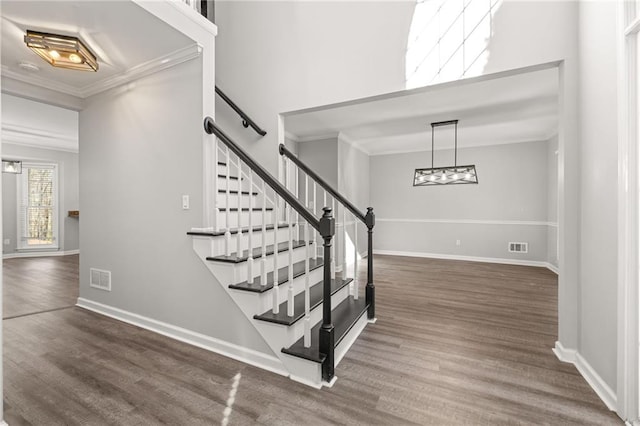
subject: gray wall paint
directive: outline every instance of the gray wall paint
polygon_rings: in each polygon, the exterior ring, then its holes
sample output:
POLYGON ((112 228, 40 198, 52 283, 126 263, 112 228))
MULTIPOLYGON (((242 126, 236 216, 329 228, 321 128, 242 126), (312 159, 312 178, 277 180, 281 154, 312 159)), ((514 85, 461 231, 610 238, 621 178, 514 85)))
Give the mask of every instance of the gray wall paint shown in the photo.
MULTIPOLYGON (((3 143, 3 157, 34 162, 53 163, 58 164, 59 184, 59 225, 60 251, 73 251, 79 249, 79 219, 68 217, 68 210, 79 210, 78 167, 78 154, 71 152, 43 149, 3 143)), ((15 253, 17 245, 17 210, 16 175, 10 174, 4 174, 2 183, 3 197, 3 239, 11 239, 10 245, 3 245, 3 254, 15 253)))
POLYGON ((82 213, 80 233, 80 297, 101 303, 266 353, 272 353, 265 342, 193 251, 191 238, 185 234, 190 228, 201 226, 203 200, 202 70, 201 59, 187 62, 136 81, 131 90, 120 87, 89 98, 80 116, 80 209, 82 213), (112 270, 112 292, 107 292, 89 287, 89 267, 112 270), (184 193, 190 195, 190 210, 182 210, 181 198, 184 193))
MULTIPOLYGON (((338 138, 338 191, 354 204, 361 212, 366 213, 367 207, 371 206, 370 201, 370 156, 363 152, 355 148, 347 142, 338 138)), ((352 216, 348 211, 346 220, 348 236, 352 242, 354 234, 352 221, 358 224, 358 253, 365 254, 367 250, 367 239, 366 226, 352 216)), ((342 245, 339 252, 340 259, 342 257, 342 245)), ((339 216, 339 222, 342 223, 342 216, 339 216)))
POLYGON ((549 223, 547 231, 547 262, 557 268, 558 266, 558 228, 557 226, 558 214, 558 139, 557 134, 547 142, 547 164, 548 168, 547 177, 547 219, 549 223))
MULTIPOLYGON (((371 156, 371 204, 375 207, 377 220, 374 244, 377 250, 386 250, 539 261, 547 261, 547 142, 530 142, 514 144, 462 149, 458 150, 458 164, 475 164, 479 181, 477 185, 422 187, 412 187, 414 168, 430 166, 430 152, 371 156), (434 221, 525 221, 542 222, 538 225, 505 225, 432 222, 434 221), (529 243, 529 253, 508 253, 509 241, 529 243), (460 246, 456 246, 456 240, 460 240, 460 246)), ((453 158, 452 150, 437 151, 439 158, 453 158)))
MULTIPOLYGON (((326 181, 330 185, 335 188, 338 188, 338 142, 337 138, 332 138, 298 143, 298 151, 299 159, 326 181)), ((318 191, 318 203, 320 206, 321 196, 321 191, 318 191)))
POLYGON ((617 82, 616 29, 616 4, 605 2, 586 2, 580 4, 580 26, 579 30, 580 50, 580 153, 581 165, 580 218, 580 269, 579 318, 580 322, 579 351, 601 377, 615 392, 617 384, 617 226, 618 204, 616 186, 617 181, 618 97, 614 86, 602 82, 617 82))

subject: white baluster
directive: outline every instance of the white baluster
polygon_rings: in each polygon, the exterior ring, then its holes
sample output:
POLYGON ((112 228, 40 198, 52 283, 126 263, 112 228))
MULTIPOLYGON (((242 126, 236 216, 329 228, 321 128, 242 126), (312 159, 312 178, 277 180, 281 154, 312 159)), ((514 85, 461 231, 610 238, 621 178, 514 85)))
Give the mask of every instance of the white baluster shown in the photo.
POLYGON ((348 235, 347 231, 346 212, 346 206, 342 205, 342 220, 343 224, 342 255, 343 264, 342 269, 342 278, 343 280, 347 278, 347 239, 348 235))
POLYGON ((305 293, 304 297, 305 307, 304 330, 304 347, 309 348, 311 345, 311 329, 310 306, 310 282, 309 249, 311 245, 308 234, 309 224, 305 222, 304 236, 305 246, 305 293))
POLYGON ((243 253, 242 246, 242 229, 241 231, 242 223, 241 217, 242 213, 242 185, 241 187, 242 169, 241 160, 238 155, 237 162, 237 187, 238 197, 237 220, 237 230, 236 247, 237 257, 241 257, 243 253))
MULTIPOLYGON (((312 255, 314 260, 318 259, 317 258, 317 251, 318 253, 317 244, 317 233, 315 229, 313 231, 313 245, 312 250, 313 248, 312 255)), ((314 215, 317 217, 316 191, 317 185, 314 180, 313 185, 313 205, 314 215)))
POLYGON ((225 179, 226 183, 225 200, 225 228, 226 226, 225 235, 225 252, 226 256, 231 256, 231 244, 230 221, 230 209, 231 205, 230 198, 230 175, 231 159, 230 155, 229 148, 225 146, 226 168, 226 175, 225 179))
POLYGON ((253 283, 254 279, 254 270, 253 247, 253 198, 252 194, 253 188, 253 170, 249 169, 249 212, 248 227, 249 225, 248 234, 248 257, 247 262, 248 274, 248 278, 247 282, 253 283))
POLYGON ((277 236, 278 232, 278 196, 274 189, 274 192, 274 228, 274 241, 273 266, 273 271, 272 306, 272 310, 274 314, 279 314, 279 283, 277 246, 278 238, 277 236))
MULTIPOLYGON (((331 246, 331 276, 332 280, 335 280, 336 276, 336 245, 337 241, 334 237, 334 242, 331 246)), ((337 213, 335 209, 335 198, 332 197, 332 210, 334 217, 337 217, 337 213)))
MULTIPOLYGON (((218 191, 219 187, 218 176, 220 172, 219 160, 218 151, 218 140, 219 139, 215 138, 213 146, 214 155, 213 156, 214 168, 213 191, 213 210, 214 228, 215 232, 220 230, 220 224, 218 218, 218 191)), ((211 212, 207 213, 211 215, 211 212)))
POLYGON ((357 280, 358 272, 358 248, 357 250, 358 241, 357 237, 358 219, 354 216, 354 240, 353 238, 354 246, 354 266, 353 287, 353 291, 354 299, 358 301, 359 293, 357 280))
POLYGON ((267 281, 267 273, 266 250, 266 208, 267 200, 264 180, 263 179, 261 188, 262 194, 262 254, 260 263, 261 265, 261 285, 266 287, 267 281))
POLYGON ((288 237, 289 242, 288 245, 288 258, 289 262, 288 269, 288 282, 287 307, 287 315, 291 317, 294 315, 294 299, 293 276, 293 226, 292 222, 293 218, 293 214, 291 205, 287 205, 288 216, 289 220, 288 227, 289 232, 288 237))

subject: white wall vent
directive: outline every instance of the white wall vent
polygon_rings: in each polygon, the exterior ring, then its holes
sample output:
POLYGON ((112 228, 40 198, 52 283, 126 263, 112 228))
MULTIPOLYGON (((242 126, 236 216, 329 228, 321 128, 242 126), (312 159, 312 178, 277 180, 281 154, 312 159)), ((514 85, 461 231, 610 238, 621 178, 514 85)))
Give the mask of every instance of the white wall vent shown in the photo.
POLYGON ((509 242, 508 250, 509 252, 518 253, 528 253, 528 243, 524 242, 509 242))
POLYGON ((111 272, 109 271, 92 268, 90 268, 90 286, 96 288, 107 291, 111 291, 111 272))

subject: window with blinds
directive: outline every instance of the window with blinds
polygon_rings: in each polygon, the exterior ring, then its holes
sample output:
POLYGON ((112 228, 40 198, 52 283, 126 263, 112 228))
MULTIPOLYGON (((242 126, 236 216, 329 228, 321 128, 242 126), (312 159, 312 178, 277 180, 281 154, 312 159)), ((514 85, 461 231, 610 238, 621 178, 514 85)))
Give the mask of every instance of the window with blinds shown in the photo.
POLYGON ((58 248, 58 222, 57 201, 58 197, 57 164, 35 164, 23 163, 23 173, 19 175, 17 192, 18 196, 18 249, 53 249, 58 248))

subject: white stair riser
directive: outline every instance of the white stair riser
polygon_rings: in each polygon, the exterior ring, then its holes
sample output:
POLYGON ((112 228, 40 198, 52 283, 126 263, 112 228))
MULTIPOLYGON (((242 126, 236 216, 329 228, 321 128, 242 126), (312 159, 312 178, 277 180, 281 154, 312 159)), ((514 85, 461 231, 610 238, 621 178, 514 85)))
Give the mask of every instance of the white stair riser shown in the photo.
MULTIPOLYGON (((238 211, 229 211, 229 226, 226 222, 226 212, 218 211, 216 217, 219 229, 225 229, 228 227, 232 229, 239 227, 245 227, 249 226, 249 211, 241 211, 240 224, 238 226, 238 211)), ((253 211, 251 219, 253 226, 257 226, 262 225, 262 211, 253 211)), ((274 223, 274 219, 273 211, 266 211, 266 224, 269 225, 274 223)))
MULTIPOLYGON (((302 337, 304 333, 305 322, 304 318, 289 326, 258 320, 254 320, 258 329, 269 345, 276 353, 280 354, 282 348, 290 346, 302 337)), ((310 326, 313 327, 322 320, 323 309, 321 304, 310 312, 310 326)), ((332 302, 332 306, 336 306, 348 296, 348 286, 346 286, 331 297, 332 302)))
MULTIPOLYGON (((240 205, 244 208, 248 208, 251 199, 252 199, 253 207, 262 207, 262 201, 258 195, 254 195, 242 194, 239 201, 239 195, 234 193, 235 194, 229 193, 229 206, 233 208, 237 208, 240 200, 240 205)), ((227 206, 226 198, 226 194, 222 193, 218 193, 216 199, 216 206, 221 209, 223 206, 227 206)))
POLYGON ((248 183, 245 183, 245 180, 242 180, 239 186, 239 181, 236 179, 229 179, 227 184, 227 179, 222 177, 218 177, 217 182, 217 188, 224 190, 228 189, 236 191, 240 185, 241 190, 248 190, 248 183))
MULTIPOLYGON (((226 238, 223 234, 222 236, 211 237, 211 247, 210 256, 226 255, 226 238)), ((252 237, 252 243, 253 247, 261 247, 263 234, 262 231, 254 231, 252 237)), ((278 243, 288 241, 288 232, 287 228, 279 228, 277 233, 278 243)), ((246 250, 249 245, 249 232, 244 232, 241 237, 241 246, 242 250, 246 250)), ((231 251, 235 252, 237 248, 237 234, 230 234, 230 243, 231 251)), ((274 234, 273 230, 266 230, 266 245, 272 245, 274 241, 274 234)), ((313 253, 313 248, 310 246, 310 253, 313 253)))
POLYGON ((279 355, 290 374, 289 377, 293 380, 312 387, 319 389, 322 387, 322 364, 286 354, 280 353, 279 355))

